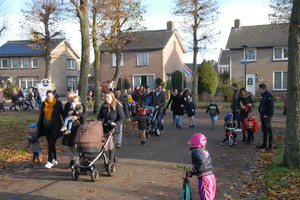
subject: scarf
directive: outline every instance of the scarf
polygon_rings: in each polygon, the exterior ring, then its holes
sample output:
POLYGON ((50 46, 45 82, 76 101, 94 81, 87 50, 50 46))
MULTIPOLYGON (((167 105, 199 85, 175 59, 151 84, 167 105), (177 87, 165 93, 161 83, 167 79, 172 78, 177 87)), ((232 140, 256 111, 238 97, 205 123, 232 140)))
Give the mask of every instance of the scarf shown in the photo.
POLYGON ((44 110, 44 115, 47 121, 51 121, 52 119, 52 117, 53 107, 56 102, 56 98, 53 98, 53 100, 49 101, 46 99, 44 102, 45 105, 44 110))

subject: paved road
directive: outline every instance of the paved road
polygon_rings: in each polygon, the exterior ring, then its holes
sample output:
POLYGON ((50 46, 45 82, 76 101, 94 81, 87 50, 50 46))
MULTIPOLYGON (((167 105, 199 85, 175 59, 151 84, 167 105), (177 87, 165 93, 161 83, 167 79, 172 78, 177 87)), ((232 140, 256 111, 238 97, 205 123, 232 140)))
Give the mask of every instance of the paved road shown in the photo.
MULTIPOLYGON (((260 144, 261 132, 255 133, 255 141, 253 145, 245 145, 240 142, 242 136, 238 136, 238 145, 232 147, 224 146, 220 146, 220 141, 224 138, 223 121, 219 120, 215 129, 211 129, 208 115, 203 110, 197 111, 196 122, 196 130, 188 128, 188 120, 186 116, 184 117, 182 130, 178 130, 172 125, 171 112, 168 112, 164 119, 164 124, 166 132, 159 137, 153 137, 148 140, 146 146, 142 147, 139 142, 137 130, 131 131, 124 134, 123 143, 123 147, 118 152, 119 160, 116 175, 112 177, 108 177, 104 171, 97 182, 91 182, 89 176, 81 175, 79 181, 72 181, 70 175, 70 170, 66 168, 68 164, 68 160, 66 152, 59 155, 59 165, 51 169, 44 169, 43 165, 32 168, 26 168, 18 170, 0 177, 0 185, 1 199, 78 199, 82 200, 93 199, 124 199, 128 200, 151 199, 179 199, 182 182, 182 170, 176 168, 176 164, 191 165, 190 152, 188 142, 189 138, 193 133, 200 132, 205 133, 208 138, 208 149, 213 159, 214 172, 217 178, 217 195, 216 199, 223 199, 223 194, 229 192, 229 188, 237 179, 241 178, 242 171, 251 163, 256 151, 255 145, 260 144)), ((276 126, 285 127, 285 120, 278 110, 274 119, 276 126)), ((198 199, 197 194, 197 180, 194 176, 191 181, 193 199, 198 199)), ((219 119, 222 119, 229 111, 222 111, 219 119)))

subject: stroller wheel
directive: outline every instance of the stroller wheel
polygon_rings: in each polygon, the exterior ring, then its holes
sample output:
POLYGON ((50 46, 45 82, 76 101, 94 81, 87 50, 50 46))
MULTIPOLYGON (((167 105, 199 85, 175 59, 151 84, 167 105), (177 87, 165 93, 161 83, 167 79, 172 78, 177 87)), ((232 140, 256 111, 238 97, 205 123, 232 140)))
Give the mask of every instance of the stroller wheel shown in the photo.
POLYGON ((107 168, 107 172, 109 176, 113 176, 115 172, 116 168, 116 167, 115 163, 108 163, 107 168))
POLYGON ((72 179, 72 180, 77 181, 78 181, 79 177, 79 173, 80 174, 78 170, 72 170, 72 175, 71 173, 72 179))
POLYGON ((91 172, 91 179, 94 183, 99 177, 99 172, 95 169, 94 168, 91 172))

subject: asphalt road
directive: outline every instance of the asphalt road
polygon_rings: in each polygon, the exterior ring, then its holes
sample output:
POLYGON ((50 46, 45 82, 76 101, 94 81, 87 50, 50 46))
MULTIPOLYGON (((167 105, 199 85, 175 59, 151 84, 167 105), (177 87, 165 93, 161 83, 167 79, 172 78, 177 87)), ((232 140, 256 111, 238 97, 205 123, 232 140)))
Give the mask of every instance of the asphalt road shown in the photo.
MULTIPOLYGON (((203 110, 197 110, 196 117, 196 130, 189 129, 187 116, 184 116, 183 125, 181 130, 177 130, 172 124, 172 115, 170 110, 164 118, 164 126, 166 131, 158 137, 156 136, 149 138, 145 146, 141 146, 139 141, 137 129, 124 133, 122 148, 118 150, 118 154, 119 160, 116 169, 116 175, 109 178, 104 171, 96 182, 91 182, 89 175, 81 175, 78 182, 71 179, 71 170, 67 169, 68 163, 67 151, 58 155, 58 159, 59 165, 51 169, 45 169, 43 164, 33 168, 27 167, 6 173, 0 175, 0 199, 12 199, 16 200, 23 199, 76 199, 80 200, 101 199, 124 199, 128 200, 151 199, 179 199, 182 183, 182 170, 175 167, 179 164, 190 166, 191 164, 190 152, 188 142, 189 138, 193 133, 200 132, 204 133, 208 139, 208 148, 213 160, 213 170, 217 178, 217 194, 216 199, 223 199, 224 193, 230 192, 230 187, 239 179, 241 179, 242 172, 255 161, 253 159, 257 151, 255 147, 261 140, 261 133, 260 131, 255 134, 254 144, 250 145, 243 144, 241 141, 241 135, 238 136, 238 144, 232 147, 219 145, 224 136, 223 121, 224 116, 230 111, 221 111, 215 130, 211 129, 209 117, 203 110)), ((281 111, 277 111, 273 120, 275 125, 273 126, 285 127, 285 117, 281 115, 281 111)), ((197 190, 197 180, 194 176, 190 181, 191 183, 193 199, 198 199, 197 190)))

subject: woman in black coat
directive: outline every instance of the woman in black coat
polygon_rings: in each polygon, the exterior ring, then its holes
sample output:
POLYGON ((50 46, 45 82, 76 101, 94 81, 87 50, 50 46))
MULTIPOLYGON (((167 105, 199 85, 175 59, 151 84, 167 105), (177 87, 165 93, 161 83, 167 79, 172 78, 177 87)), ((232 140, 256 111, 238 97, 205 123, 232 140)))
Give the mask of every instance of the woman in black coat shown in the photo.
POLYGON ((173 91, 173 92, 170 97, 170 98, 166 107, 167 110, 169 106, 171 103, 171 110, 173 113, 173 125, 175 125, 175 115, 173 111, 174 109, 174 98, 177 94, 178 96, 178 89, 175 88, 173 91))
POLYGON ((184 106, 185 102, 183 94, 183 91, 179 91, 177 95, 173 98, 173 106, 174 104, 173 110, 173 114, 175 115, 176 125, 176 129, 177 127, 180 131, 182 124, 182 117, 184 114, 184 106))
MULTIPOLYGON (((74 121, 72 125, 71 134, 67 135, 64 135, 62 141, 62 145, 67 146, 68 146, 69 155, 70 163, 69 167, 71 168, 73 164, 74 165, 77 153, 75 145, 75 141, 77 130, 79 127, 83 122, 83 117, 85 113, 85 109, 83 104, 82 103, 83 109, 84 111, 76 116, 73 117, 75 121, 74 121)), ((67 96, 68 100, 64 107, 64 120, 68 115, 68 113, 71 108, 71 105, 73 101, 73 98, 75 94, 74 92, 68 92, 66 96, 67 96)))
MULTIPOLYGON (((120 126, 123 122, 125 118, 125 117, 122 105, 115 97, 114 93, 110 91, 108 91, 105 97, 105 101, 102 105, 99 112, 97 119, 102 122, 105 135, 106 134, 107 134, 113 129, 115 130, 113 135, 119 134, 120 132, 120 126)), ((113 143, 114 145, 109 148, 109 159, 111 163, 115 157, 115 148, 114 148, 116 140, 113 139, 113 143)))
POLYGON ((55 145, 58 138, 62 137, 62 133, 60 130, 63 124, 62 122, 63 114, 63 109, 62 102, 58 100, 54 97, 54 95, 53 91, 49 90, 46 93, 46 98, 43 102, 41 106, 41 110, 38 121, 37 125, 38 131, 38 137, 45 136, 46 136, 47 141, 48 145, 48 161, 45 166, 46 168, 50 168, 58 164, 55 145))

